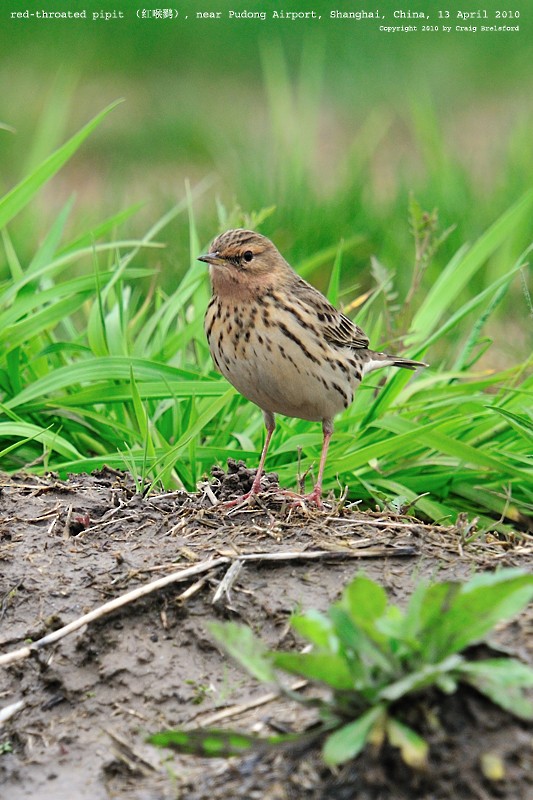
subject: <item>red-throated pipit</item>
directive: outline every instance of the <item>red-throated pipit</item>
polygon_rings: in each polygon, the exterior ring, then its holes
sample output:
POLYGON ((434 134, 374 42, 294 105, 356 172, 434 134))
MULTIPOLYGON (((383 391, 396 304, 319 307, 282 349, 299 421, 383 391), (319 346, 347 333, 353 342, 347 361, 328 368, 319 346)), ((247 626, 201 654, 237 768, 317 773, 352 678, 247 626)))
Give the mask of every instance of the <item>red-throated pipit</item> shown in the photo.
POLYGON ((321 293, 297 275, 268 238, 250 230, 236 229, 223 233, 214 240, 208 253, 198 258, 209 264, 213 294, 206 312, 205 329, 212 357, 217 368, 238 391, 262 409, 267 433, 256 475, 250 492, 239 501, 259 492, 268 448, 275 426, 275 413, 322 423, 323 443, 316 485, 306 498, 321 506, 322 481, 328 448, 333 431, 333 417, 352 403, 356 388, 365 374, 381 367, 391 366, 415 369, 426 365, 420 362, 370 350, 368 338, 358 326, 332 306, 321 293))

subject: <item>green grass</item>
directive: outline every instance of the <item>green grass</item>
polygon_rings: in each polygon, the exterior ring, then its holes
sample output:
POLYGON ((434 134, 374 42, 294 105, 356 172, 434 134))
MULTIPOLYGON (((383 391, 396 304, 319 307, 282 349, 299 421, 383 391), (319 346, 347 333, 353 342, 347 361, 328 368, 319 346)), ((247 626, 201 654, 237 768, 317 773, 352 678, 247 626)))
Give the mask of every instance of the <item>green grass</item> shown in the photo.
MULTIPOLYGON (((209 296, 208 275, 195 256, 208 244, 200 235, 194 211, 210 190, 208 181, 186 191, 182 200, 139 237, 119 236, 122 228, 133 225, 136 207, 126 208, 80 232, 71 199, 56 215, 41 241, 25 241, 23 258, 16 243, 42 188, 108 116, 113 104, 31 170, 0 202, 6 276, 0 287, 0 461, 3 470, 55 470, 61 475, 94 469, 106 463, 158 481, 168 488, 183 485, 191 491, 214 462, 222 463, 231 455, 255 464, 263 437, 262 417, 214 371, 203 332, 203 316, 209 296), (162 258, 168 229, 179 224, 188 254, 174 265, 171 290, 153 267, 153 257, 162 258)), ((461 510, 479 518, 481 528, 501 527, 500 522, 522 523, 533 509, 531 446, 533 426, 531 357, 523 363, 511 363, 503 372, 489 372, 477 364, 489 345, 484 329, 500 311, 510 290, 519 292, 528 252, 520 252, 533 206, 531 190, 494 218, 472 245, 460 245, 434 277, 435 259, 442 257, 436 220, 431 223, 411 201, 411 226, 419 243, 427 231, 426 252, 400 281, 380 264, 374 263, 375 286, 356 317, 376 346, 402 346, 402 355, 428 360, 430 368, 414 378, 404 372, 377 372, 363 383, 352 406, 338 420, 326 471, 326 489, 349 486, 349 497, 413 511, 434 520, 452 522, 461 510), (421 285, 406 316, 401 300, 417 269, 421 285)), ((285 485, 295 485, 299 472, 316 468, 322 440, 318 424, 280 418, 267 463, 285 485)), ((351 254, 361 245, 359 235, 344 241, 308 250, 292 264, 311 281, 320 272, 330 275, 324 287, 334 302, 358 305, 349 267, 351 254)), ((217 228, 244 223, 267 231, 271 208, 248 215, 219 203, 217 228)), ((298 226, 299 208, 290 224, 298 226)))

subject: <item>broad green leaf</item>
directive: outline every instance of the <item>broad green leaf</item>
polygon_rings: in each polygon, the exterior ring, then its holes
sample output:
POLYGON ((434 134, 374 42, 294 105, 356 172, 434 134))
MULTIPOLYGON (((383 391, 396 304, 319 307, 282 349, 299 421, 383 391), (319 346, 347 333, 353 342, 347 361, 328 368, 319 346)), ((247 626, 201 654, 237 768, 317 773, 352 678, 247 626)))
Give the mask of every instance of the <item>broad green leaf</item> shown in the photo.
POLYGON ((405 616, 402 610, 396 606, 392 605, 388 605, 386 611, 380 618, 375 621, 375 628, 389 640, 389 649, 397 655, 398 650, 402 650, 401 643, 405 641, 409 642, 409 650, 416 651, 417 647, 416 639, 410 636, 405 623, 405 616))
POLYGON ((25 153, 24 164, 25 171, 31 171, 46 158, 52 147, 56 147, 64 137, 68 126, 79 83, 79 75, 78 68, 72 65, 73 68, 58 70, 46 88, 43 102, 40 106, 35 124, 34 135, 25 153))
POLYGON ((385 673, 393 673, 395 669, 395 659, 389 648, 388 640, 373 623, 364 627, 355 622, 347 611, 340 604, 330 608, 329 614, 334 624, 335 633, 342 646, 345 657, 349 664, 350 670, 358 687, 378 668, 385 673))
POLYGON ((378 705, 365 712, 353 722, 347 724, 328 736, 322 751, 324 760, 329 765, 341 764, 357 756, 365 746, 371 734, 373 727, 380 722, 386 713, 384 706, 378 705))
POLYGON ((479 661, 462 663, 458 671, 459 677, 490 698, 493 702, 520 718, 533 721, 533 702, 522 690, 533 686, 533 669, 519 661, 509 658, 496 658, 479 661))
POLYGON ((332 623, 329 618, 317 611, 311 610, 304 614, 291 617, 291 625, 297 632, 318 647, 322 649, 337 653, 339 644, 336 638, 332 623))
POLYGON ((469 645, 482 639, 500 620, 509 618, 520 611, 533 597, 533 576, 516 569, 503 569, 498 572, 479 574, 463 585, 441 605, 441 615, 432 615, 422 630, 424 654, 433 661, 440 661, 449 655, 460 651, 469 645))
POLYGON ((220 646, 253 676, 260 681, 272 683, 276 681, 276 676, 272 666, 272 661, 263 644, 253 633, 249 627, 232 622, 224 623, 213 622, 208 625, 210 631, 220 646))
POLYGON ((371 626, 374 621, 384 613, 387 605, 387 595, 382 586, 363 575, 359 575, 348 584, 343 592, 341 603, 354 621, 366 629, 371 626))
POLYGON ((433 625, 449 607, 455 594, 459 592, 460 588, 459 584, 454 582, 442 582, 429 585, 422 581, 416 588, 410 598, 405 614, 405 631, 410 638, 423 640, 424 636, 432 629, 433 625))
POLYGON ((410 672, 403 677, 393 683, 389 684, 379 692, 379 699, 390 701, 395 701, 406 695, 435 684, 439 682, 441 676, 453 675, 453 671, 462 663, 462 657, 458 655, 453 655, 438 664, 426 664, 419 669, 410 672))
POLYGON ((272 663, 275 667, 306 678, 324 683, 337 690, 348 690, 354 688, 354 680, 345 658, 328 653, 305 653, 275 652, 271 651, 269 655, 272 663))

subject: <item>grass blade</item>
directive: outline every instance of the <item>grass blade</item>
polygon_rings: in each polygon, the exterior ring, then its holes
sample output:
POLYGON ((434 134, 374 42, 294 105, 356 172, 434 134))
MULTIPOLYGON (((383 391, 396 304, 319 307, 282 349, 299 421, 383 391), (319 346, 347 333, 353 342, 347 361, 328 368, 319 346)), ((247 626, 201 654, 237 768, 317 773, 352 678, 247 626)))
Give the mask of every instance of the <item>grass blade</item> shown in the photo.
POLYGON ((59 171, 64 164, 68 161, 84 141, 112 110, 123 101, 117 100, 109 105, 64 144, 54 152, 24 179, 7 193, 0 201, 0 229, 4 227, 25 207, 44 184, 59 171))

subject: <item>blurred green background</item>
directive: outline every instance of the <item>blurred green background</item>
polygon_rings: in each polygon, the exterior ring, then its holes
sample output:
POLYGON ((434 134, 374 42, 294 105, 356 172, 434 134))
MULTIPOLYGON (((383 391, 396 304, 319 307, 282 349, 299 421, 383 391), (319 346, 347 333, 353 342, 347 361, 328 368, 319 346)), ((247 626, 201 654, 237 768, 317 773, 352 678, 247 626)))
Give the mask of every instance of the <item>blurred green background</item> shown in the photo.
MULTIPOLYGON (((261 226, 293 263, 343 239, 356 238, 343 261, 343 285, 364 291, 373 284, 369 268, 371 254, 396 273, 399 290, 407 290, 414 252, 407 211, 411 191, 426 210, 438 209, 441 227, 457 226, 438 252, 423 284, 429 287, 441 268, 464 242, 471 242, 533 184, 533 72, 531 68, 531 10, 523 0, 506 5, 522 14, 518 20, 456 20, 457 2, 451 3, 449 24, 520 23, 520 33, 380 33, 376 22, 330 20, 328 10, 376 10, 368 4, 322 2, 293 4, 296 10, 316 9, 322 20, 282 21, 226 20, 226 10, 282 10, 280 2, 179 2, 177 19, 137 20, 134 2, 105 2, 11 0, 3 4, 0 37, 2 91, 0 120, 14 131, 0 130, 0 190, 5 191, 99 110, 119 96, 126 99, 43 192, 31 212, 11 230, 19 254, 29 257, 68 197, 75 193, 76 205, 70 232, 72 237, 136 201, 144 206, 126 225, 133 236, 185 195, 185 184, 207 183, 196 201, 197 224, 204 244, 219 230, 221 217, 231 224, 243 222, 236 209, 246 212, 274 209, 261 226), (123 11, 125 19, 108 21, 9 19, 10 10, 50 10, 123 11), (197 11, 222 10, 221 21, 195 20, 197 11)), ((168 291, 189 262, 188 221, 181 216, 164 231, 165 251, 145 256, 160 272, 161 285, 168 291)), ((515 318, 500 347, 504 361, 509 348, 520 356, 532 346, 515 318)), ((525 225, 497 256, 510 263, 530 241, 533 227, 525 225)), ((518 284, 502 313, 529 314, 524 292, 518 284)), ((502 267, 489 262, 471 290, 479 291, 502 267)), ((412 1, 408 9, 431 13, 430 24, 439 24, 435 3, 412 1)), ((406 6, 387 0, 376 5, 389 24, 402 24, 392 18, 392 10, 406 6)), ((310 278, 323 289, 328 278, 323 269, 310 278)), ((490 18, 501 3, 490 0, 484 4, 490 18)), ((479 9, 469 0, 459 5, 464 12, 479 9)), ((403 20, 421 27, 425 20, 403 20)))

